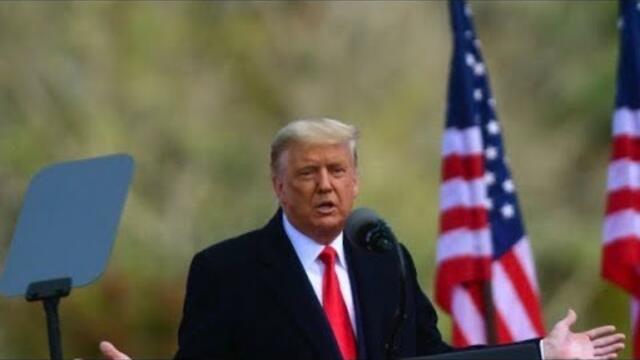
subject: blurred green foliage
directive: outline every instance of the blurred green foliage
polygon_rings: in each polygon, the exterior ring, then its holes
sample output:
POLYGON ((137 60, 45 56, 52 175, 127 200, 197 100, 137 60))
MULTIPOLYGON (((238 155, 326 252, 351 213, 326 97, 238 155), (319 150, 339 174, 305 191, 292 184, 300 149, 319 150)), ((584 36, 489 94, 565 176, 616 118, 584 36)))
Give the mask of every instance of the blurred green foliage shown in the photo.
MULTIPOLYGON (((362 131, 361 156, 362 189, 358 204, 378 209, 412 251, 425 292, 432 294, 437 230, 440 147, 450 48, 447 5, 443 2, 0 2, 0 263, 6 252, 28 179, 40 167, 51 162, 125 151, 136 157, 137 169, 111 262, 104 276, 96 284, 74 291, 60 306, 66 356, 96 358, 98 340, 111 339, 132 355, 147 358, 173 355, 189 259, 197 249, 265 223, 277 206, 270 187, 267 156, 271 137, 280 126, 297 117, 329 116, 359 125, 362 131)), ((547 327, 564 314, 569 305, 579 312, 579 328, 611 322, 629 334, 627 296, 599 278, 600 238, 617 54, 616 1, 479 1, 471 3, 504 129, 506 145, 535 255, 547 327)), ((44 317, 39 305, 16 299, 0 298, 0 358, 47 357, 44 317)), ((443 314, 440 329, 449 337, 449 321, 443 314)))

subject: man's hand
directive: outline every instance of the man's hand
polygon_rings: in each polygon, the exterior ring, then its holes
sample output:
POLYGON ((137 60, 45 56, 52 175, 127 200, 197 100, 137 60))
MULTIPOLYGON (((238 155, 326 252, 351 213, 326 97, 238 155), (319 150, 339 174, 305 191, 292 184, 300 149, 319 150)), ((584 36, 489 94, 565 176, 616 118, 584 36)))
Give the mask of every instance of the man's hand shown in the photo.
POLYGON ((102 341, 99 345, 100 350, 107 360, 131 360, 129 356, 121 352, 112 344, 106 341, 102 341))
POLYGON ((610 325, 599 327, 580 333, 573 333, 570 328, 575 323, 577 316, 575 312, 570 309, 567 314, 567 316, 558 322, 547 336, 543 340, 544 359, 613 359, 617 358, 618 352, 624 348, 624 334, 620 333, 615 333, 615 327, 610 325))

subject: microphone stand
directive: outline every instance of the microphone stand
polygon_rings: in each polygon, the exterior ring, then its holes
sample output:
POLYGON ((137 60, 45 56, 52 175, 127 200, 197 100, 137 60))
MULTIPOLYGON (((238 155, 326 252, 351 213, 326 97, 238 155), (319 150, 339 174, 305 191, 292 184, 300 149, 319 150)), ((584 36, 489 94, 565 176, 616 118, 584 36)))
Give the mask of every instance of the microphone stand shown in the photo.
POLYGON ((391 247, 395 248, 399 270, 400 300, 394 316, 391 329, 392 330, 385 344, 385 359, 390 360, 395 360, 398 356, 398 348, 397 339, 401 331, 403 325, 407 317, 406 313, 407 291, 407 276, 404 253, 400 244, 389 227, 384 221, 380 221, 373 230, 367 234, 366 244, 369 244, 370 248, 374 248, 380 251, 391 250, 391 247))
POLYGON ((386 353, 385 358, 388 360, 392 360, 398 357, 397 353, 398 349, 397 338, 407 317, 406 312, 407 289, 406 282, 407 278, 404 255, 399 242, 395 241, 395 246, 400 273, 399 279, 400 285, 400 300, 393 320, 392 331, 385 346, 386 353))

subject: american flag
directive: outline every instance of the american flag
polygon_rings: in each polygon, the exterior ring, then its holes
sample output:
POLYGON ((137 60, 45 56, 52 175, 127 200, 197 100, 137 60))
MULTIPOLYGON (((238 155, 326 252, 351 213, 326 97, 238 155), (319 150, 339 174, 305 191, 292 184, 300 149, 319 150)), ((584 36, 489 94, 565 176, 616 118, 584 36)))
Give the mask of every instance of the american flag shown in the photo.
POLYGON ((449 82, 446 126, 443 143, 442 183, 440 190, 440 231, 437 249, 436 301, 453 319, 453 344, 457 346, 492 343, 505 343, 543 336, 544 332, 533 259, 522 221, 514 186, 506 161, 500 126, 495 111, 495 101, 490 93, 487 71, 480 52, 480 45, 473 28, 470 8, 461 0, 449 1, 454 43, 449 82))
POLYGON ((631 309, 634 350, 634 358, 640 358, 640 337, 638 311, 640 307, 640 96, 640 6, 636 0, 622 0, 620 4, 619 32, 620 36, 620 50, 618 68, 618 78, 615 110, 613 116, 613 136, 612 153, 608 171, 607 194, 607 204, 603 230, 603 239, 602 276, 628 291, 632 297, 631 309))

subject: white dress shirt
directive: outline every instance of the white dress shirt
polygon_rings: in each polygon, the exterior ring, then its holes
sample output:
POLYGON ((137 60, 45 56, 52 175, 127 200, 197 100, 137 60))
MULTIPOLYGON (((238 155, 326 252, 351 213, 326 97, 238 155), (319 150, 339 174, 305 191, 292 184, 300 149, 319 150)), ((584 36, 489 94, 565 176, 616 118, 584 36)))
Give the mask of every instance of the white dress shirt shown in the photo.
MULTIPOLYGON (((325 264, 318 258, 325 246, 318 243, 296 229, 288 220, 283 212, 283 223, 285 232, 289 238, 321 305, 322 303, 323 290, 322 287, 325 264)), ((329 245, 336 251, 337 255, 335 271, 337 275, 343 299, 344 299, 354 332, 357 337, 355 315, 351 286, 348 271, 348 266, 344 252, 343 241, 343 233, 341 232, 329 245)))

